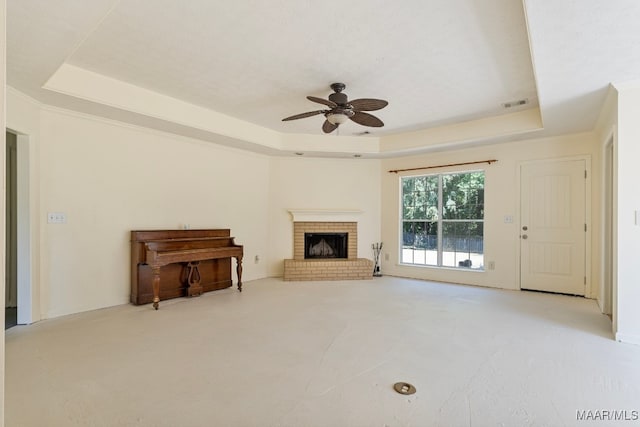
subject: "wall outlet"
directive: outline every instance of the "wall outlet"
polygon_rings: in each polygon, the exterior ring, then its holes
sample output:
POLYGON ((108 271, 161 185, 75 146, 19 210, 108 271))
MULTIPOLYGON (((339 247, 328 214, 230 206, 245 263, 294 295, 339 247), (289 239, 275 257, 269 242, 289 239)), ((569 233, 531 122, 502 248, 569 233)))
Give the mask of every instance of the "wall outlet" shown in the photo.
POLYGON ((495 270, 495 261, 489 261, 488 264, 488 270, 495 270))
POLYGON ((66 215, 64 212, 48 212, 47 215, 47 223, 54 224, 63 224, 67 222, 66 215))
POLYGON ((504 218, 504 223, 513 223, 513 215, 505 215, 504 218))
POLYGON ((385 253, 384 258, 385 261, 389 261, 389 254, 387 253, 385 253))
POLYGON ((254 262, 256 264, 258 264, 260 260, 260 259, 259 255, 255 255, 254 262))

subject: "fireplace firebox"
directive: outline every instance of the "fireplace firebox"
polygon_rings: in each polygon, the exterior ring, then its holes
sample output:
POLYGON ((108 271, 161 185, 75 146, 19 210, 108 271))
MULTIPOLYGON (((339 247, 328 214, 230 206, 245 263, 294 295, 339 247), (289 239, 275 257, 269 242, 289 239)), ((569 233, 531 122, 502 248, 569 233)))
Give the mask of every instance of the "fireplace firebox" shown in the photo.
POLYGON ((348 233, 304 233, 304 240, 305 249, 304 258, 306 259, 329 258, 348 258, 348 233))

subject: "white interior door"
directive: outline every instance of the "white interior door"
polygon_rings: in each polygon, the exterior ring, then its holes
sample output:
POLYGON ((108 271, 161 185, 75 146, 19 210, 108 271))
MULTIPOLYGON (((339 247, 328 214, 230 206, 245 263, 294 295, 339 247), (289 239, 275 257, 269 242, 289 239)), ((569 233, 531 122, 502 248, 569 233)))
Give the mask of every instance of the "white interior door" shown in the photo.
POLYGON ((521 268, 521 288, 585 296, 586 280, 586 173, 585 160, 538 162, 521 166, 521 218, 520 222, 521 268))

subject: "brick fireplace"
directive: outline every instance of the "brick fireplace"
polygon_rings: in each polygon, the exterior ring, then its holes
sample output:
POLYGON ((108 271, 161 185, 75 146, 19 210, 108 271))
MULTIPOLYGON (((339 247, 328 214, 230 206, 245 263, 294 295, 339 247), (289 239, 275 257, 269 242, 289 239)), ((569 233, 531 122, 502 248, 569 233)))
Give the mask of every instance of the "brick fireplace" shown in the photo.
POLYGON ((358 258, 357 254, 358 242, 357 221, 353 220, 360 211, 330 210, 289 210, 293 217, 294 239, 293 245, 294 259, 285 259, 284 268, 284 280, 289 281, 330 280, 347 280, 372 279, 373 263, 370 259, 358 258), (346 257, 334 255, 338 250, 333 245, 341 239, 331 240, 330 235, 345 235, 346 245, 346 257), (305 247, 305 236, 307 236, 307 245, 316 245, 313 247, 321 247, 324 257, 312 257, 308 254, 314 252, 313 248, 305 247), (310 240, 309 235, 318 237, 310 240))

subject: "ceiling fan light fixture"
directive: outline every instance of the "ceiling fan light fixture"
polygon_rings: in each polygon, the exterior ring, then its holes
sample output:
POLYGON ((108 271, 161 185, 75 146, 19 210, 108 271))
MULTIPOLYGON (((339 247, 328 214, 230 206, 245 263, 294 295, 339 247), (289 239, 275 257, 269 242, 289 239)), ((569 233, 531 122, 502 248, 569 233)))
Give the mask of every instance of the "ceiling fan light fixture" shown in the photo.
POLYGON ((342 124, 349 120, 349 118, 346 114, 340 113, 331 113, 326 116, 326 118, 331 124, 338 125, 342 124))

